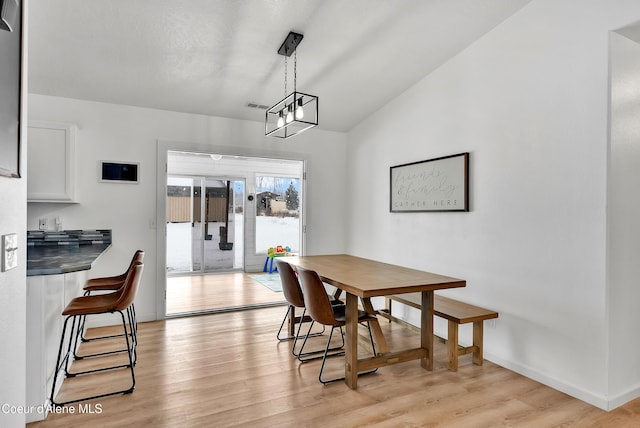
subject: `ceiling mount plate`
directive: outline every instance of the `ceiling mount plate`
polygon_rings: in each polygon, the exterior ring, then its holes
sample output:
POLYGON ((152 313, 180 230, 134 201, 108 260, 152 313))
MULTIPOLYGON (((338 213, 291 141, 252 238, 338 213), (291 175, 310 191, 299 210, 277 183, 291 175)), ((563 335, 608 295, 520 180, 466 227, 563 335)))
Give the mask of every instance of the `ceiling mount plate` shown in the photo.
POLYGON ((283 55, 289 57, 294 53, 298 45, 303 39, 303 35, 295 32, 290 32, 278 50, 278 54, 283 55))

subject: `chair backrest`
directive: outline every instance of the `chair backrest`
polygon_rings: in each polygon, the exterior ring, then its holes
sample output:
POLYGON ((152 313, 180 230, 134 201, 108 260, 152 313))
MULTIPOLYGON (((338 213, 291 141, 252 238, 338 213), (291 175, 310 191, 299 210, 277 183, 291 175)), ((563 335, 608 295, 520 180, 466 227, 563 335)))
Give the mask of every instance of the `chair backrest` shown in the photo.
POLYGON ((324 325, 338 325, 335 315, 325 288, 317 272, 303 269, 298 266, 298 272, 303 293, 306 310, 313 320, 324 325))
POLYGON ((281 280, 283 293, 288 303, 293 306, 298 307, 305 307, 302 291, 296 274, 290 264, 284 261, 278 260, 276 262, 281 280))
POLYGON ((133 266, 130 269, 126 279, 123 285, 118 292, 119 296, 117 300, 114 304, 114 310, 124 310, 132 304, 137 293, 142 275, 144 264, 140 262, 135 262, 133 266))
POLYGON ((144 250, 137 250, 134 254, 134 255, 130 263, 127 273, 133 268, 136 263, 136 262, 143 263, 144 256, 145 254, 144 250))
POLYGON ((145 254, 144 250, 136 250, 132 258, 129 266, 127 270, 122 274, 117 277, 118 278, 124 281, 136 263, 143 263, 144 256, 145 254))

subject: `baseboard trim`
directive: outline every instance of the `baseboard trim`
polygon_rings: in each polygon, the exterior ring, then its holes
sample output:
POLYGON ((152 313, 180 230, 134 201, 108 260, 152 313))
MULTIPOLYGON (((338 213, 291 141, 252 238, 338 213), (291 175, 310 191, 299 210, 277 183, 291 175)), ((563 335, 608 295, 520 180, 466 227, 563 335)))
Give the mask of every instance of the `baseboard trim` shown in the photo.
POLYGON ((631 401, 636 399, 640 397, 640 385, 636 385, 636 386, 623 393, 613 396, 609 398, 609 408, 606 410, 612 410, 631 401))
MULTIPOLYGON (((628 402, 640 397, 640 384, 623 393, 613 396, 598 395, 571 384, 570 384, 525 365, 504 359, 490 352, 485 348, 483 353, 484 359, 526 377, 541 383, 545 385, 606 411, 610 411, 628 402)), ((382 316, 393 321, 419 331, 419 328, 410 323, 387 313, 381 313, 382 316)), ((435 326, 434 335, 447 338, 447 331, 440 331, 435 326)))
POLYGON ((485 359, 526 377, 541 383, 601 409, 608 411, 612 409, 610 401, 604 396, 595 394, 573 385, 569 384, 558 379, 545 374, 528 366, 503 359, 485 350, 484 355, 485 359))

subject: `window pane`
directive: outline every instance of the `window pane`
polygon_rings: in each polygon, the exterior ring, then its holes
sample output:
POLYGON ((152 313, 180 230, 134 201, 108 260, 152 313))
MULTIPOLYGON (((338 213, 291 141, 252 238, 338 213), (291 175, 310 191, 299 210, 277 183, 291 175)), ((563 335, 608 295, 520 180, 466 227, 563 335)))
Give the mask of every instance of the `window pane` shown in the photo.
POLYGON ((255 250, 257 254, 266 254, 269 248, 278 246, 289 247, 291 252, 299 252, 300 244, 300 179, 295 177, 256 176, 256 245, 255 250))

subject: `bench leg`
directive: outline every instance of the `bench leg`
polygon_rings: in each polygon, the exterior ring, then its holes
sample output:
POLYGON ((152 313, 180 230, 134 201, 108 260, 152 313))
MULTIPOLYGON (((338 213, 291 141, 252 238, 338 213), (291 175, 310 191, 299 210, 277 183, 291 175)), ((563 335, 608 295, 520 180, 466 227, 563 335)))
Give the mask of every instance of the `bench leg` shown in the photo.
POLYGON ((389 298, 385 296, 385 310, 388 315, 389 315, 388 320, 389 323, 391 323, 392 319, 392 300, 389 298))
POLYGON ((473 353, 473 363, 477 365, 483 365, 483 321, 477 321, 473 323, 473 345, 475 349, 473 353))
MULTIPOLYGON (((447 340, 448 354, 448 370, 453 371, 458 371, 458 324, 454 322, 449 320, 448 323, 448 336, 447 340)), ((475 352, 474 357, 475 359, 475 352)))

